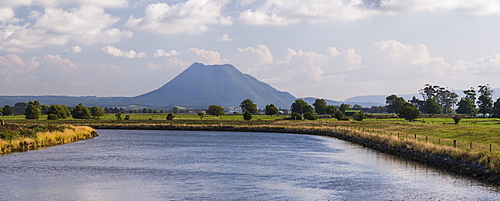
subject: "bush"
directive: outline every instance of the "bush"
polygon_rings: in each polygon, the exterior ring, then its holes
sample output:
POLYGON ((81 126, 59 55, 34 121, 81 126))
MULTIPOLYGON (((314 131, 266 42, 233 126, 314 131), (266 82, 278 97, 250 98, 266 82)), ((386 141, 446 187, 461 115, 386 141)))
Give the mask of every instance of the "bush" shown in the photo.
POLYGON ((308 120, 317 120, 317 118, 314 114, 310 112, 306 112, 303 117, 308 120))
POLYGON ((350 120, 341 112, 343 111, 337 110, 334 115, 337 120, 341 121, 345 121, 350 120))
POLYGON ((462 117, 459 115, 455 115, 452 117, 455 123, 455 124, 459 124, 460 120, 461 122, 462 117))
POLYGON ((252 119, 252 114, 247 110, 246 109, 243 115, 244 119, 244 120, 248 120, 248 121, 252 119))
POLYGON ((302 115, 298 114, 300 113, 294 112, 292 113, 291 114, 291 119, 294 120, 302 120, 302 115))
POLYGON ((357 121, 362 121, 366 116, 367 115, 361 112, 358 112, 353 115, 353 119, 357 121))
POLYGON ((176 116, 172 113, 169 113, 166 118, 168 120, 173 120, 175 117, 176 116))
POLYGON ((59 118, 57 114, 49 114, 47 117, 48 120, 58 120, 59 118))

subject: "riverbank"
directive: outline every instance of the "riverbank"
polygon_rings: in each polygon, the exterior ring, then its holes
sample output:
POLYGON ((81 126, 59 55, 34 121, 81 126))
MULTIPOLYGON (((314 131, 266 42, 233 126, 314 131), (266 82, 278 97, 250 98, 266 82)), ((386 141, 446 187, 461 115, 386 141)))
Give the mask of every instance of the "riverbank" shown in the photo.
POLYGON ((97 133, 92 127, 84 126, 41 126, 25 127, 13 124, 8 124, 4 126, 0 126, 0 134, 3 136, 0 140, 0 154, 6 154, 16 152, 20 152, 38 149, 39 148, 64 144, 93 138, 99 135, 97 133))
POLYGON ((402 138, 398 136, 386 135, 340 126, 331 127, 325 126, 314 126, 286 124, 254 125, 227 125, 219 124, 209 125, 205 124, 201 125, 189 124, 95 124, 90 126, 96 129, 134 129, 157 130, 189 130, 212 131, 229 131, 252 132, 267 132, 290 133, 316 135, 333 137, 361 145, 379 151, 422 163, 442 170, 459 174, 488 183, 496 185, 500 185, 500 162, 498 159, 498 154, 490 152, 469 152, 449 146, 441 146, 408 138, 402 138))

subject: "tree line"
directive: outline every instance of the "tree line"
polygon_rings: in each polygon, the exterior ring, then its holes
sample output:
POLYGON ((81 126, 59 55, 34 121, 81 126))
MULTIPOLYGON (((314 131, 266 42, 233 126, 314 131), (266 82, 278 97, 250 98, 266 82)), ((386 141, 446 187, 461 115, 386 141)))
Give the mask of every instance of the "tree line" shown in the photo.
POLYGON ((400 114, 403 113, 408 113, 410 109, 413 117, 417 112, 420 113, 433 115, 436 114, 449 114, 480 115, 485 116, 500 117, 500 98, 493 102, 493 96, 494 92, 489 85, 480 85, 476 88, 472 87, 469 89, 463 91, 464 97, 458 100, 459 95, 451 91, 444 87, 437 85, 426 84, 419 92, 423 99, 418 99, 415 97, 407 101, 403 98, 395 95, 391 95, 386 98, 386 104, 387 112, 400 114), (456 105, 458 107, 454 109, 456 105))
POLYGON ((102 108, 96 106, 89 108, 80 104, 73 107, 68 107, 65 105, 60 105, 56 104, 48 106, 49 105, 41 105, 39 101, 30 101, 26 103, 22 102, 16 103, 13 107, 9 105, 4 106, 1 111, 3 115, 7 115, 24 114, 26 119, 39 119, 43 114, 47 115, 47 119, 51 120, 64 119, 71 117, 75 119, 83 119, 98 118, 105 114, 105 110, 102 108))

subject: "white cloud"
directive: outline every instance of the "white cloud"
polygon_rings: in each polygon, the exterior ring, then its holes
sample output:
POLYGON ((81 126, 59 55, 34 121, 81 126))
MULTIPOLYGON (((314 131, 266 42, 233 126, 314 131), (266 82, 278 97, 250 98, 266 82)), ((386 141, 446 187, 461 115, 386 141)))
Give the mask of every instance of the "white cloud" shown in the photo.
POLYGON ((0 7, 0 22, 5 23, 12 21, 15 19, 15 13, 13 9, 8 7, 0 7))
POLYGON ((154 57, 169 57, 178 56, 180 53, 179 52, 175 50, 171 50, 167 52, 166 53, 163 49, 159 49, 155 51, 154 57))
POLYGON ((465 14, 479 15, 500 14, 500 2, 496 0, 443 0, 439 1, 417 0, 410 1, 404 0, 381 0, 380 6, 383 10, 387 10, 389 12, 399 13, 403 13, 426 12, 448 12, 453 11, 467 13, 465 14))
POLYGON ((205 50, 196 48, 189 48, 188 51, 191 55, 190 60, 191 60, 209 65, 224 64, 229 62, 230 61, 226 59, 222 59, 221 60, 220 53, 216 51, 205 50))
POLYGON ((210 25, 232 25, 232 20, 230 16, 223 16, 221 13, 222 8, 230 1, 224 0, 213 1, 207 0, 190 0, 172 5, 164 3, 151 4, 146 7, 144 18, 136 18, 132 15, 128 21, 127 26, 133 29, 141 30, 159 34, 177 34, 181 33, 198 34, 211 30, 210 25))
POLYGON ((128 0, 108 0, 104 1, 102 0, 14 0, 10 1, 6 0, 4 1, 0 1, 0 6, 10 7, 27 6, 35 6, 40 5, 46 7, 67 7, 76 6, 89 5, 107 8, 122 8, 128 6, 128 0))
POLYGON ((261 44, 257 47, 238 48, 233 64, 239 68, 242 71, 246 73, 254 75, 258 75, 263 72, 266 67, 266 65, 273 64, 274 58, 271 52, 267 46, 261 44))
POLYGON ((79 46, 75 46, 73 47, 72 48, 72 53, 78 53, 82 52, 82 48, 79 46))
POLYGON ((143 52, 137 53, 137 52, 133 50, 125 51, 115 47, 109 45, 102 47, 101 50, 106 53, 116 57, 131 58, 143 58, 147 56, 147 54, 143 52))
POLYGON ((227 34, 225 34, 219 38, 219 41, 223 41, 226 42, 230 41, 234 41, 234 39, 229 37, 229 35, 227 34))
POLYGON ((22 25, 16 25, 12 24, 0 26, 0 50, 16 52, 21 52, 27 49, 31 49, 38 48, 50 45, 64 45, 71 41, 87 44, 104 43, 113 43, 132 36, 132 32, 128 31, 122 31, 112 27, 115 24, 121 19, 106 13, 103 8, 92 6, 83 6, 79 8, 66 10, 59 8, 45 8, 44 12, 34 11, 30 12, 30 18, 34 19, 34 23, 26 23, 22 25))

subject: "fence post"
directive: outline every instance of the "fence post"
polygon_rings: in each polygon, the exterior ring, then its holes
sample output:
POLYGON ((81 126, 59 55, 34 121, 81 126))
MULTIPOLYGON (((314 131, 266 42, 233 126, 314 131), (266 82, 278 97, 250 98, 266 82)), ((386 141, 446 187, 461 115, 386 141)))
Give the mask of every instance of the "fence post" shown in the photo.
POLYGON ((418 135, 414 134, 415 141, 417 141, 417 136, 418 135))
POLYGON ((440 144, 440 139, 438 139, 438 144, 440 144))
POLYGON ((453 147, 456 148, 456 140, 453 140, 453 147))
POLYGON ((490 152, 492 152, 492 144, 490 144, 490 152))
POLYGON ((406 139, 407 141, 408 139, 408 134, 405 135, 406 139))
POLYGON ((398 138, 399 140, 400 138, 400 133, 397 134, 398 138))
POLYGON ((428 136, 426 136, 426 143, 428 143, 428 136))
POLYGON ((470 142, 470 148, 472 151, 472 142, 470 142))

